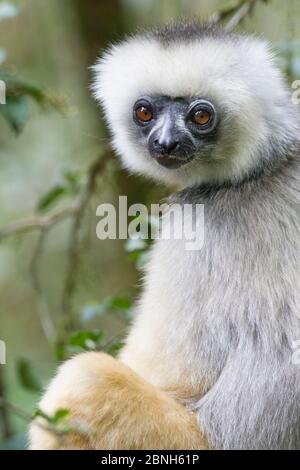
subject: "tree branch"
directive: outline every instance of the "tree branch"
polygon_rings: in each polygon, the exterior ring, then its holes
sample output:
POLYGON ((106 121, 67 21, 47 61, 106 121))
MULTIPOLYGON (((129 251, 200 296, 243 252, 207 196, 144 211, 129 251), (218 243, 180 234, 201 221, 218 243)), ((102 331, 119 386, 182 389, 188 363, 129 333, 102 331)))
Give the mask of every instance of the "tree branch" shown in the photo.
POLYGON ((100 157, 95 161, 91 165, 88 172, 88 177, 86 186, 80 199, 75 213, 72 222, 68 252, 68 267, 65 280, 65 285, 63 295, 63 310, 66 316, 71 316, 72 308, 72 297, 75 287, 77 270, 79 263, 79 239, 82 222, 86 209, 91 199, 97 188, 97 179, 104 171, 108 162, 112 157, 113 155, 111 151, 107 151, 105 155, 100 157))
POLYGON ((41 324, 45 335, 50 343, 58 339, 57 330, 49 312, 47 302, 43 294, 43 290, 40 282, 39 269, 40 261, 43 255, 45 242, 49 233, 57 224, 70 218, 72 223, 70 233, 70 239, 68 247, 68 266, 65 281, 65 285, 63 293, 63 310, 68 317, 68 327, 72 326, 73 322, 71 308, 71 299, 74 291, 76 276, 79 260, 79 235, 85 211, 89 203, 97 188, 97 178, 104 172, 107 163, 113 156, 111 149, 106 149, 104 153, 93 162, 88 169, 87 180, 81 193, 76 202, 65 208, 53 212, 44 216, 34 216, 14 222, 5 227, 0 230, 0 241, 11 236, 35 231, 39 232, 38 240, 31 259, 30 268, 32 283, 36 295, 39 315, 41 324))
POLYGON ((43 255, 45 242, 47 237, 50 226, 46 226, 41 229, 37 243, 32 255, 30 266, 30 270, 33 289, 34 289, 36 298, 37 308, 39 315, 41 325, 43 329, 45 335, 49 343, 52 344, 56 341, 57 337, 57 331, 56 326, 49 311, 48 305, 43 292, 39 275, 39 263, 43 255))
POLYGON ((247 1, 242 3, 241 5, 233 15, 227 23, 225 27, 226 30, 230 31, 236 28, 247 16, 247 15, 251 14, 258 0, 249 0, 247 1))
POLYGON ((251 14, 256 4, 260 2, 266 3, 270 0, 240 0, 235 4, 230 5, 222 8, 211 16, 208 22, 212 24, 217 24, 222 22, 228 20, 227 24, 223 27, 227 30, 230 31, 237 27, 249 14, 251 14))
POLYGON ((61 221, 71 216, 76 210, 76 205, 69 207, 52 213, 52 214, 44 216, 34 216, 23 219, 12 223, 5 227, 0 230, 0 241, 7 237, 37 230, 42 230, 47 228, 52 227, 61 221))
MULTIPOLYGON (((23 409, 16 405, 6 400, 2 397, 0 395, 0 413, 2 409, 3 410, 9 410, 13 413, 18 416, 27 423, 29 423, 33 420, 33 416, 25 411, 23 409)), ((49 423, 45 423, 38 420, 34 423, 42 429, 55 435, 60 438, 64 437, 64 432, 61 432, 53 426, 49 425, 49 423)))

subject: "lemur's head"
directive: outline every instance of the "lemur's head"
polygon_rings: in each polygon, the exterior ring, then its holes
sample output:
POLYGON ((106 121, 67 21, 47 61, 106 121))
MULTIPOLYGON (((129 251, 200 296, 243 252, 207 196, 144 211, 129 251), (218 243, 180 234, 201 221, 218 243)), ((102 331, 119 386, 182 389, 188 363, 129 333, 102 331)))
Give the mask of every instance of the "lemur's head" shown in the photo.
POLYGON ((127 168, 136 172, 147 174, 154 178, 183 186, 201 182, 235 182, 248 177, 285 155, 291 142, 295 137, 296 119, 295 111, 280 72, 266 43, 255 38, 237 35, 203 25, 182 23, 130 38, 110 49, 95 67, 95 96, 102 102, 113 138, 113 145, 127 168))

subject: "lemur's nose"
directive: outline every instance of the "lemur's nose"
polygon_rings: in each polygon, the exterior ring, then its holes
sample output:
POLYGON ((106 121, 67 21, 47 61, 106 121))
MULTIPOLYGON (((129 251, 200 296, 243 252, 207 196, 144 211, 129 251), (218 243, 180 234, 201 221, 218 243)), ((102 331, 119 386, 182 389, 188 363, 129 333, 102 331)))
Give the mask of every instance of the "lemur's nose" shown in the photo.
POLYGON ((165 138, 163 139, 158 139, 154 141, 155 150, 160 154, 165 155, 171 154, 171 153, 179 150, 180 146, 180 142, 177 140, 170 138, 165 138))

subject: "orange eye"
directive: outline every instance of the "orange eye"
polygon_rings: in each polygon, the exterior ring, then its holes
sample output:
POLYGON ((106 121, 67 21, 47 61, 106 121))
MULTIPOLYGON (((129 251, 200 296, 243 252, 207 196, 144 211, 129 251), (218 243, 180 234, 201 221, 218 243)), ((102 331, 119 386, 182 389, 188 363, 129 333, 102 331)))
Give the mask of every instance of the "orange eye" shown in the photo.
POLYGON ((151 108, 149 107, 143 106, 139 106, 135 111, 136 118, 141 122, 145 122, 144 123, 151 121, 153 118, 153 112, 151 108))
POLYGON ((196 111, 196 112, 193 117, 194 122, 199 125, 202 126, 207 125, 211 119, 211 114, 208 110, 204 109, 203 109, 196 111))

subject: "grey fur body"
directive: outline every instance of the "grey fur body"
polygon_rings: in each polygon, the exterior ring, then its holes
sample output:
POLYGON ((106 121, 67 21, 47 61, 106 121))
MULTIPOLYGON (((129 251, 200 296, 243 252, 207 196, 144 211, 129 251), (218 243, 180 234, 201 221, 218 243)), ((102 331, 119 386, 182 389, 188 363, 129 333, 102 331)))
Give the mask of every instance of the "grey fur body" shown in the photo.
POLYGON ((120 358, 145 378, 162 389, 176 391, 181 386, 188 405, 197 411, 200 425, 208 437, 212 447, 223 449, 300 449, 300 367, 292 363, 293 342, 300 339, 300 208, 299 117, 268 45, 255 38, 228 34, 193 24, 170 28, 128 40, 108 52, 96 67, 95 96, 102 102, 113 137, 113 145, 128 169, 186 188, 173 199, 182 203, 197 203, 205 205, 205 243, 201 251, 186 251, 185 240, 160 240, 155 243, 145 278, 145 289, 138 307, 138 314, 120 358), (169 170, 158 165, 149 154, 146 141, 132 121, 132 106, 139 96, 209 99, 215 105, 220 117, 217 137, 210 148, 209 158, 204 158, 200 148, 206 148, 201 139, 193 160, 177 170, 169 170))
POLYGON ((202 189, 198 187, 191 188, 178 195, 176 201, 205 204, 205 245, 199 252, 186 252, 183 241, 157 241, 146 279, 146 289, 141 301, 140 314, 128 340, 129 357, 124 349, 123 358, 149 380, 164 388, 170 380, 167 370, 173 364, 174 383, 190 373, 192 382, 202 384, 204 396, 193 400, 192 405, 198 412, 200 425, 207 434, 213 447, 224 449, 300 449, 300 367, 292 363, 292 343, 300 337, 300 164, 296 160, 273 173, 235 187, 202 189), (149 361, 153 362, 150 373, 143 365, 149 361), (135 348, 141 334, 143 339, 139 349, 135 348), (134 359, 130 354, 131 344, 134 344, 134 359), (184 374, 180 367, 184 360, 184 374))
MULTIPOLYGON (((199 264, 203 285, 210 286, 210 311, 216 312, 213 325, 206 321, 199 320, 202 339, 198 342, 206 346, 203 356, 211 359, 210 369, 215 371, 215 382, 211 389, 196 405, 199 412, 199 419, 215 446, 219 448, 263 449, 300 448, 300 368, 292 363, 293 343, 300 336, 300 168, 297 161, 269 176, 234 188, 220 190, 203 201, 206 206, 207 252, 200 255, 199 264), (205 260, 210 259, 208 266, 204 267, 205 260), (218 356, 210 353, 218 350, 218 356)), ((208 318, 207 306, 203 306, 203 318, 208 318)))

